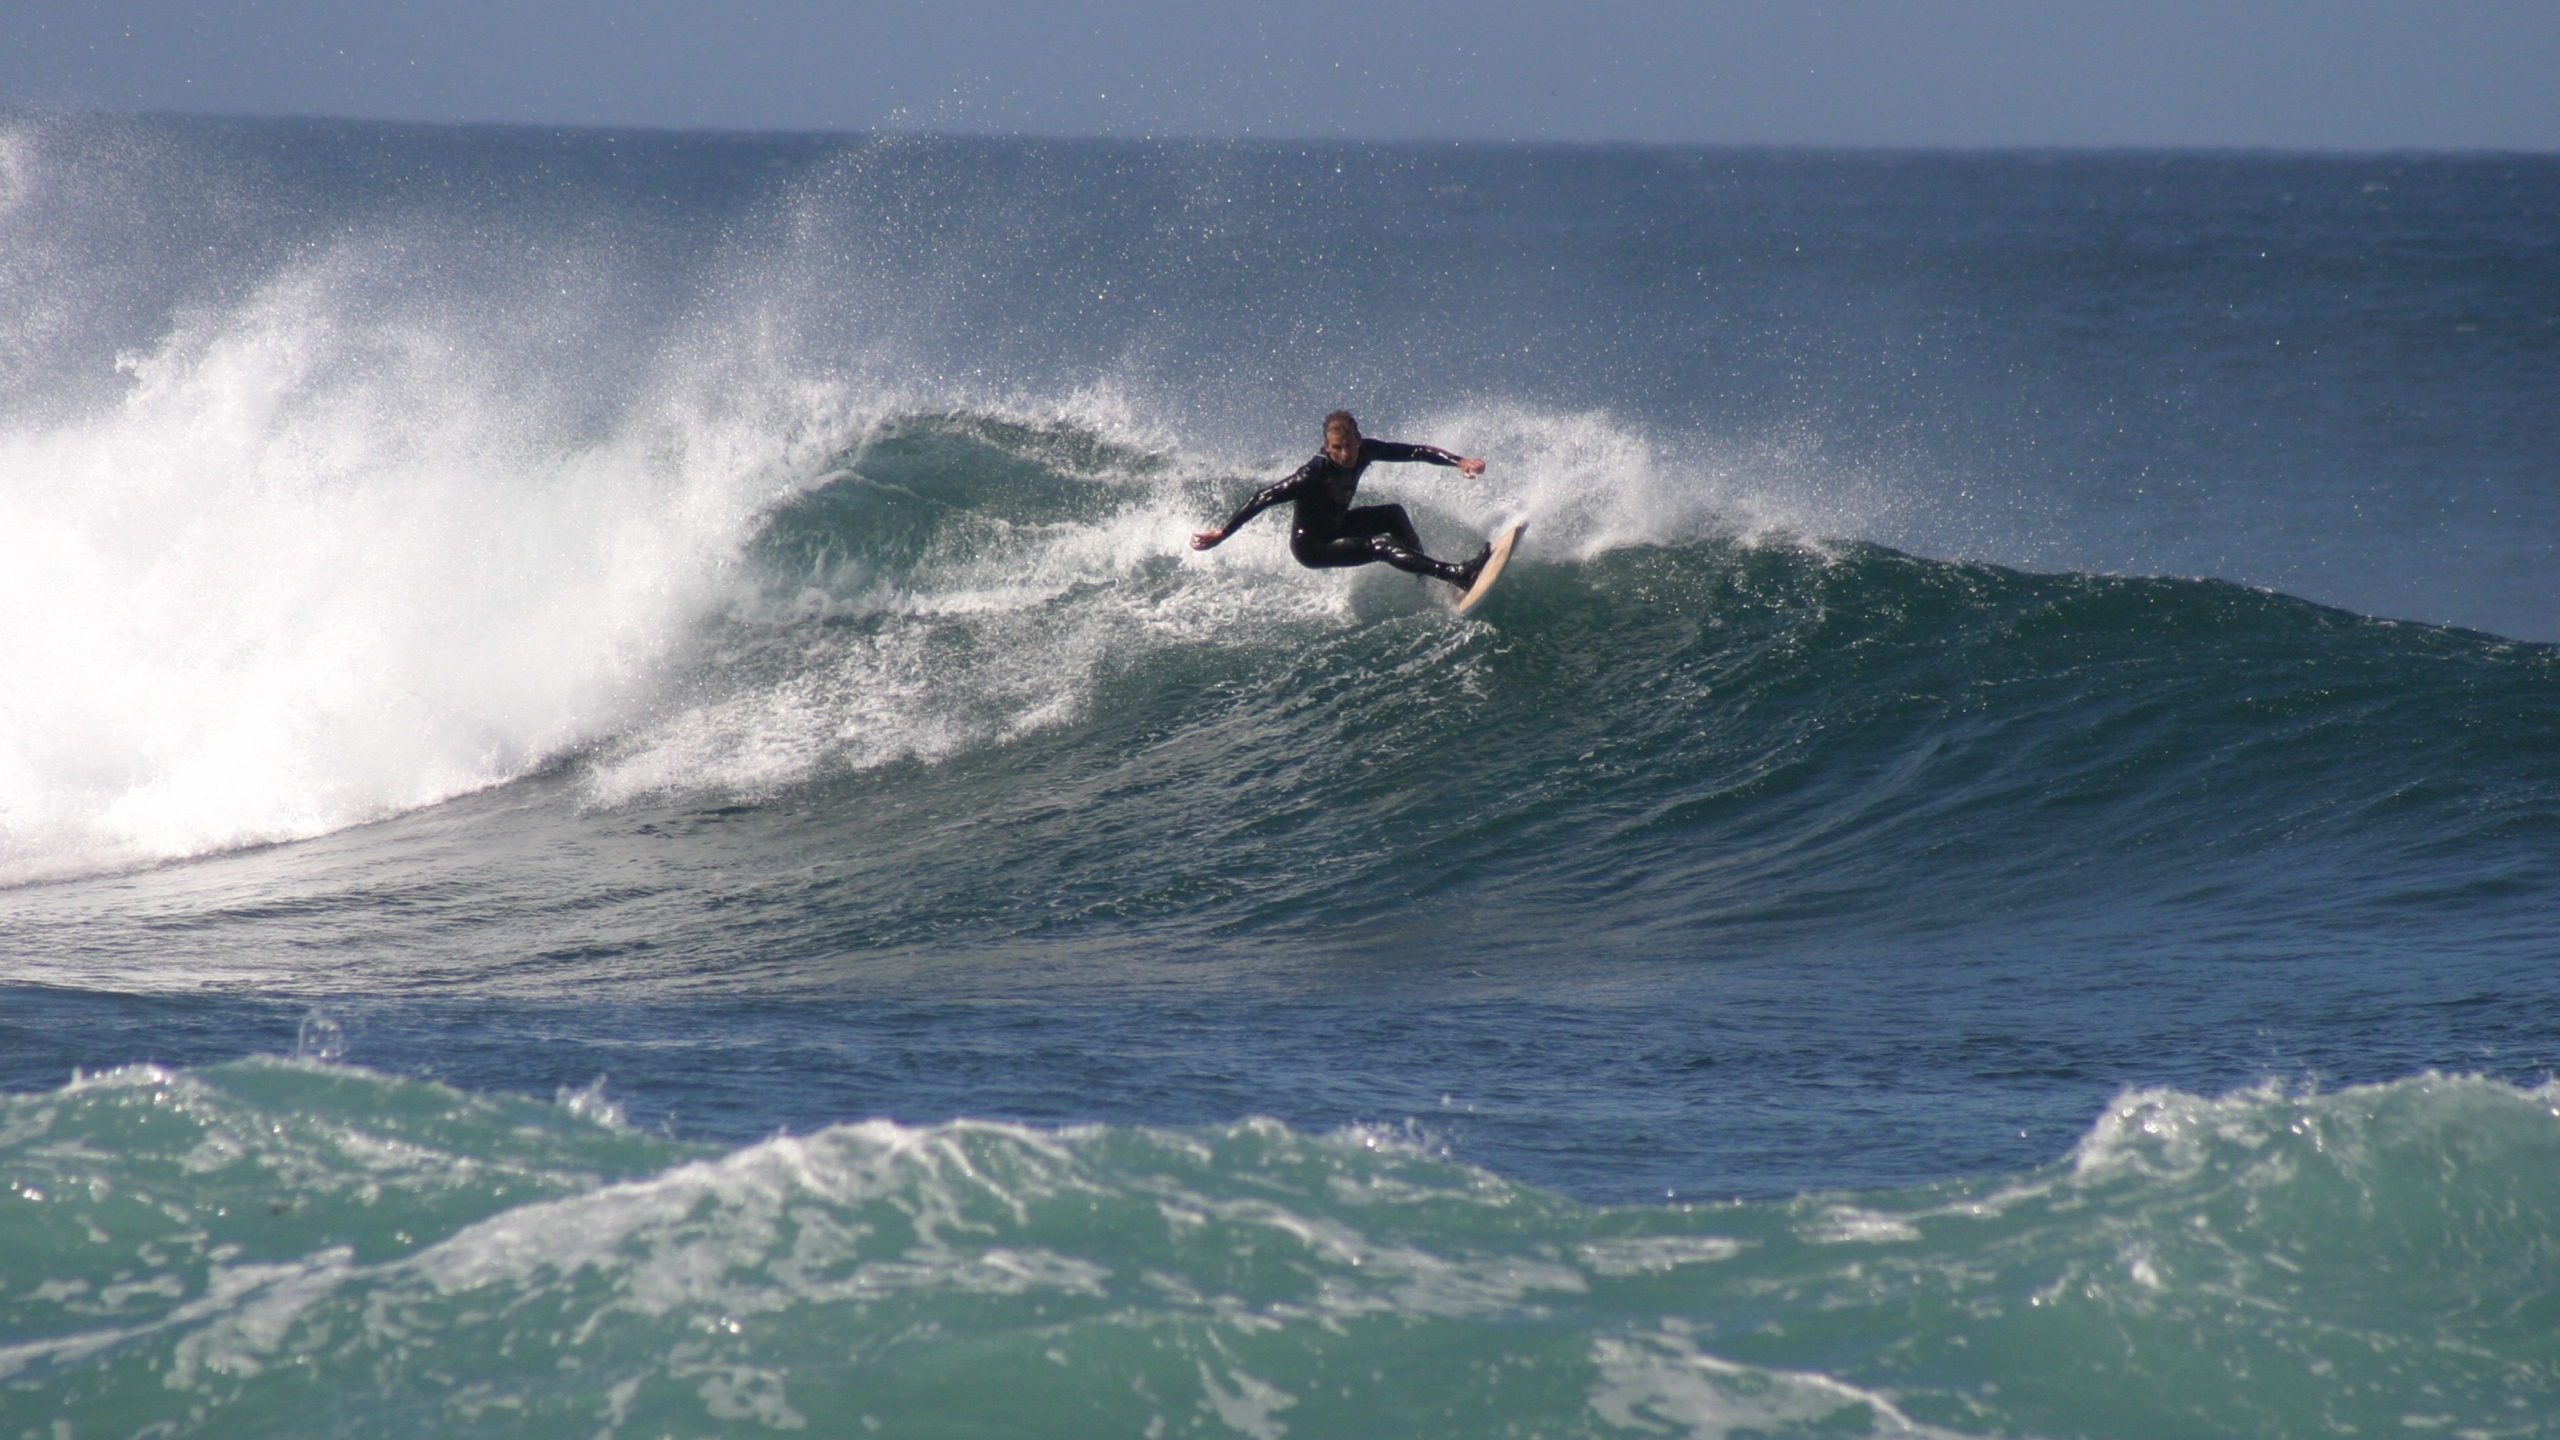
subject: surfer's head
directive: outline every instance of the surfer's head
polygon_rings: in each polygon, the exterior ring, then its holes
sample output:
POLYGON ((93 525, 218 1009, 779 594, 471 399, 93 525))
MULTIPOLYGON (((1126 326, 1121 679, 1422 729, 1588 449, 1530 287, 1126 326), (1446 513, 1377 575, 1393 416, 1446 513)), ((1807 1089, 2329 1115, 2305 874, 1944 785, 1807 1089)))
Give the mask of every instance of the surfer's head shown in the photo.
POLYGON ((1347 466, 1357 461, 1362 436, 1355 418, 1349 411, 1337 409, 1326 416, 1324 422, 1324 454, 1336 464, 1347 466))

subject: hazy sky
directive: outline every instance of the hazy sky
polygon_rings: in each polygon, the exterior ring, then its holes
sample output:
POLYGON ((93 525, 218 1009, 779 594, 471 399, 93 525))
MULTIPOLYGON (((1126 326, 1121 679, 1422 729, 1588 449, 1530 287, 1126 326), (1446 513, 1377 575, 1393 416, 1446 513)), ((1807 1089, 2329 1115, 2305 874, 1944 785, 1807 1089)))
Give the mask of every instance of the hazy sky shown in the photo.
POLYGON ((2160 0, 1724 3, 1455 4, 1445 0, 1309 0, 1284 6, 1193 0, 1096 0, 1092 3, 604 0, 0 0, 0 105, 760 129, 922 129, 961 132, 1958 146, 2061 145, 2560 149, 2560 0, 2160 0))

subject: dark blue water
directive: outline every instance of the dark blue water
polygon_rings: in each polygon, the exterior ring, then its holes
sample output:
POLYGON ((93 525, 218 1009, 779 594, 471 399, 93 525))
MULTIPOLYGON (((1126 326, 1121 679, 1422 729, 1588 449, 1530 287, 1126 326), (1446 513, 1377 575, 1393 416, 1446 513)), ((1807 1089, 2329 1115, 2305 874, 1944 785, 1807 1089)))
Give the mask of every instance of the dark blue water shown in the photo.
POLYGON ((2560 164, 2545 158, 1893 155, 775 138, 25 117, 0 133, 0 952, 0 1172, 50 1220, 0 1251, 1 1421, 272 1434, 302 1374, 371 1376, 311 1427, 716 1433, 750 1423, 954 1432, 1475 1433, 1502 1414, 1549 1433, 2326 1434, 2348 1424, 2538 1433, 2556 1400, 2547 1227, 2478 1218, 2550 1190, 2560 874, 2560 164), (1524 517, 1530 540, 1491 600, 1464 620, 1409 576, 1296 569, 1271 518, 1207 555, 1182 541, 1305 455, 1335 404, 1384 434, 1487 456, 1487 476, 1381 465, 1364 493, 1406 504, 1441 554, 1524 517), (1181 1238, 1238 1223, 1314 1248, 1270 1273, 1224 1273, 1181 1238), (1430 1339, 1369 1381, 1327 1334, 1375 1321, 1430 1339), (1069 1390, 981 1414, 969 1379, 1031 1363, 1069 1390), (565 1341, 488 1325, 559 1305, 630 1318, 565 1341), (1409 1191, 1421 1207, 1392 1241, 1363 1207, 1409 1191), (1355 1303, 1365 1244, 1405 1278, 1355 1303), (2383 1250, 2403 1277, 2368 1294, 2350 1272, 2383 1250), (433 1332, 462 1369, 391 1359, 433 1332), (2436 1347, 2375 1361, 2384 1332, 2436 1347))

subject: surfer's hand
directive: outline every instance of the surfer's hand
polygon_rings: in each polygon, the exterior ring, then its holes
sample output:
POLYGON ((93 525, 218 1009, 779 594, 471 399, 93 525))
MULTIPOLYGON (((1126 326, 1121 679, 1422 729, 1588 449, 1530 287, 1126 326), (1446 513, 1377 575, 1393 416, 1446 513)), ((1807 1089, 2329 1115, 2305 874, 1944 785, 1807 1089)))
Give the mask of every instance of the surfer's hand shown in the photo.
POLYGON ((1457 467, 1464 478, 1473 479, 1481 475, 1486 467, 1486 462, 1480 458, 1461 458, 1458 462, 1457 467))
POLYGON ((1222 542, 1225 537, 1223 530, 1212 530, 1195 533, 1191 538, 1190 545, 1194 550, 1207 550, 1222 542))

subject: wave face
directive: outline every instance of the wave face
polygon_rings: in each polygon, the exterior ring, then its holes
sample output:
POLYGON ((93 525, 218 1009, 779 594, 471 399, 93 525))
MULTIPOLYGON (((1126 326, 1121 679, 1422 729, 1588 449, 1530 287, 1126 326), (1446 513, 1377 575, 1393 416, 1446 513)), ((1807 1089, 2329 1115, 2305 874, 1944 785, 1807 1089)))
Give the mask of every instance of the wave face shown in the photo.
POLYGON ((679 702, 602 747, 576 771, 592 804, 649 796, 725 804, 809 793, 855 817, 847 846, 896 837, 833 911, 865 916, 871 945, 961 934, 988 944, 1085 923, 1319 938, 1334 947, 1483 932, 1489 949, 1585 949, 1596 939, 1680 952, 1768 927, 1953 926, 1995 902, 2008 918, 2085 911, 2089 876, 2104 873, 2111 906, 2168 905, 2246 877, 2227 914, 2319 906, 2340 930, 2433 923, 2447 898, 2550 894, 2548 838, 2560 791, 2560 660, 2546 647, 2373 620, 2219 582, 2031 575, 1853 545, 1728 537, 1629 545, 1615 538, 1660 519, 1561 455, 1534 470, 1541 482, 1466 495, 1402 485, 1429 535, 1482 534, 1507 513, 1540 517, 1521 560, 1477 619, 1458 623, 1404 576, 1311 579, 1264 533, 1200 558, 1174 549, 1216 489, 1160 455, 1115 448, 1093 432, 963 415, 892 421, 770 521, 750 556, 756 585, 701 637, 679 702), (909 822, 925 812, 973 817, 946 828, 909 822))
POLYGON ((2245 1436, 2424 1430, 2545 1435, 2554 1413, 2560 1093, 2431 1076, 2333 1093, 2125 1094, 2055 1167, 1915 1191, 1817 1194, 1780 1204, 1591 1209, 1440 1157, 1399 1132, 1300 1133, 1263 1119, 1204 1129, 853 1124, 716 1153, 616 1129, 595 1094, 549 1108, 310 1064, 253 1061, 190 1074, 131 1068, 4 1102, 7 1297, 0 1301, 0 1411, 11 1423, 174 1433, 735 1434, 765 1429, 904 1434, 1533 1434, 2245 1436))

